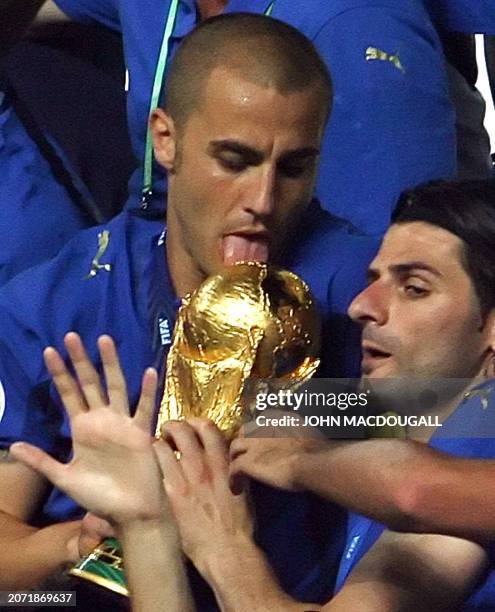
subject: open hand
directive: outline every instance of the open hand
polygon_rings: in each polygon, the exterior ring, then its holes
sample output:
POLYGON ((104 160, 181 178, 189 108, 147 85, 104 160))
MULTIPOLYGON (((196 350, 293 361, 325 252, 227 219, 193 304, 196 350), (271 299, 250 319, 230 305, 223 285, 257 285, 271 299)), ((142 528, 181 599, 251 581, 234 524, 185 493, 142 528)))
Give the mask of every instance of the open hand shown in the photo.
POLYGON ((164 497, 160 471, 152 449, 153 438, 150 433, 157 383, 156 371, 150 368, 144 373, 140 398, 134 417, 130 417, 126 385, 113 340, 108 336, 101 336, 98 341, 106 385, 106 393, 101 384, 99 375, 89 360, 79 335, 72 332, 65 336, 65 345, 77 375, 77 380, 71 375, 59 353, 51 346, 44 351, 45 362, 70 418, 73 442, 73 459, 67 464, 60 463, 38 448, 25 443, 12 444, 10 451, 15 458, 42 474, 86 509, 118 525, 132 520, 160 517, 164 507, 164 497))

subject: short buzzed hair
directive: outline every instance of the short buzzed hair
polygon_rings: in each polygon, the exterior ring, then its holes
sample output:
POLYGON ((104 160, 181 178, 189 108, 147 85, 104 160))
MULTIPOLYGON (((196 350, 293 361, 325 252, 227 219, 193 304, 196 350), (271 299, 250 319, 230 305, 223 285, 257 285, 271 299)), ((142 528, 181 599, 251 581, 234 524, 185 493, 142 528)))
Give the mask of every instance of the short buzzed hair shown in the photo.
POLYGON ((183 126, 191 114, 201 106, 208 79, 214 69, 220 66, 236 71, 245 79, 267 88, 272 87, 282 94, 287 94, 305 90, 311 86, 319 88, 322 106, 328 118, 332 101, 332 83, 328 69, 311 42, 296 29, 274 18, 250 13, 232 13, 214 17, 203 22, 184 39, 175 56, 170 68, 165 91, 165 107, 178 126, 183 126))

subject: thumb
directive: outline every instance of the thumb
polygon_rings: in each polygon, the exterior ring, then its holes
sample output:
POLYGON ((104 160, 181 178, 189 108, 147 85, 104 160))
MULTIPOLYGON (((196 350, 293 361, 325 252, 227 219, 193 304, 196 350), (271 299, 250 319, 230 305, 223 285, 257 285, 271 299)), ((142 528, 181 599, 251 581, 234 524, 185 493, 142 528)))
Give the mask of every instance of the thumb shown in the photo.
POLYGON ((78 545, 80 555, 83 556, 89 554, 103 539, 110 537, 114 537, 115 531, 109 522, 91 513, 87 513, 84 517, 81 524, 81 528, 78 545))
POLYGON ((10 446, 9 453, 17 460, 43 475, 55 485, 59 486, 62 476, 64 465, 52 458, 47 453, 36 447, 30 444, 22 442, 16 442, 10 446))

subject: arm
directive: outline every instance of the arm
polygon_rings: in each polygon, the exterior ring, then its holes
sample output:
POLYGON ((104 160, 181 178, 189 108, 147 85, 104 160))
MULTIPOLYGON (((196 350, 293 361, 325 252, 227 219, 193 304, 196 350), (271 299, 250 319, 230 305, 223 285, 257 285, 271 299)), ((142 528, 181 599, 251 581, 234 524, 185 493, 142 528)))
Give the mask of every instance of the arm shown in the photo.
POLYGON ((322 147, 317 194, 323 204, 336 215, 349 219, 365 233, 375 234, 385 231, 390 221, 390 215, 401 192, 412 185, 430 180, 453 177, 456 170, 455 114, 449 97, 443 50, 435 30, 421 4, 394 7, 389 4, 357 7, 335 15, 318 33, 314 42, 330 68, 334 85, 334 104, 322 147), (386 53, 385 59, 366 59, 368 47, 386 53))
POLYGON ((356 567, 342 589, 334 599, 323 607, 323 611, 336 612, 411 612, 450 612, 458 609, 474 587, 484 568, 486 562, 484 553, 479 546, 468 541, 445 536, 433 535, 401 534, 386 531, 374 546, 356 567))
POLYGON ((226 442, 216 427, 208 420, 192 419, 187 422, 171 422, 166 424, 162 432, 166 442, 161 441, 154 446, 162 468, 165 488, 178 524, 184 551, 213 589, 222 612, 282 612, 316 610, 318 606, 297 603, 281 590, 263 554, 253 541, 253 524, 245 493, 233 494, 228 484, 228 456, 226 442), (180 452, 179 462, 172 448, 180 452))
POLYGON ((106 381, 106 393, 101 386, 98 374, 90 362, 79 337, 75 334, 67 334, 65 343, 79 380, 79 386, 69 373, 60 355, 52 348, 45 350, 45 360, 70 417, 74 451, 72 462, 65 465, 58 462, 41 450, 28 444, 18 443, 12 445, 11 452, 16 458, 46 477, 85 507, 112 522, 123 542, 134 609, 149 612, 166 610, 185 612, 193 609, 181 557, 178 535, 161 486, 161 474, 152 449, 153 440, 150 434, 156 388, 156 372, 150 369, 145 372, 140 400, 134 417, 130 417, 125 383, 112 340, 108 337, 100 338, 99 345, 106 381))
POLYGON ((416 442, 396 440, 371 440, 355 442, 320 441, 296 439, 259 439, 236 439, 231 446, 231 475, 234 480, 244 475, 282 489, 311 491, 385 524, 390 528, 403 531, 444 533, 477 540, 491 538, 495 533, 495 462, 483 460, 461 459, 436 451, 416 442), (485 509, 479 513, 480 505, 485 509))
POLYGON ((40 584, 52 574, 78 559, 78 540, 80 529, 80 521, 67 522, 39 529, 27 525, 45 490, 46 481, 30 469, 15 461, 4 458, 0 463, 0 480, 2 484, 0 491, 0 559, 0 589, 20 589, 31 588, 40 584))

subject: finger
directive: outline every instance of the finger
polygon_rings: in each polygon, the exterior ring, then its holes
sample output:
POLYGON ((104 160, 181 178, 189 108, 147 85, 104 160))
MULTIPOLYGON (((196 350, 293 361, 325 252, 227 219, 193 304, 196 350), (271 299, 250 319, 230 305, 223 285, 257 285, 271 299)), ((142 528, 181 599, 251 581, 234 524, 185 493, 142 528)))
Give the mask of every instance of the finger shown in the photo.
POLYGON ((269 479, 267 480, 263 467, 249 459, 248 455, 242 455, 230 463, 229 470, 229 484, 231 489, 234 494, 241 494, 248 490, 250 479, 256 480, 260 482, 265 482, 265 484, 273 484, 269 479))
POLYGON ((40 449, 32 445, 22 442, 16 442, 10 446, 9 453, 17 460, 39 473, 43 475, 56 486, 60 486, 65 465, 57 461, 40 449))
POLYGON ((169 444, 172 450, 176 449, 180 454, 180 461, 185 477, 188 481, 196 482, 205 477, 206 465, 204 459, 204 451, 194 429, 187 422, 169 421, 162 428, 162 439, 169 444))
POLYGON ((47 368, 52 377, 57 390, 68 414, 72 418, 79 413, 87 410, 87 405, 77 383, 70 373, 67 369, 63 360, 58 352, 52 347, 47 347, 43 353, 44 360, 47 368))
POLYGON ((84 556, 93 551, 95 547, 105 539, 111 537, 115 537, 115 531, 110 523, 92 513, 88 512, 84 517, 81 523, 81 528, 78 541, 78 551, 80 556, 84 556))
MULTIPOLYGON (((235 459, 230 463, 229 468, 229 475, 231 479, 236 479, 239 477, 245 476, 247 475, 245 471, 246 462, 244 460, 244 456, 240 456, 235 459)), ((248 464, 249 466, 249 461, 248 464)))
POLYGON ((259 426, 255 420, 251 420, 243 424, 237 436, 237 438, 245 439, 246 438, 258 437, 263 434, 263 430, 267 428, 266 426, 264 427, 259 426))
POLYGON ((162 440, 158 439, 152 445, 162 473, 165 490, 168 496, 172 498, 175 491, 185 495, 187 485, 181 463, 176 454, 169 444, 162 440))
POLYGON ((99 337, 97 342, 102 362, 105 377, 106 387, 109 403, 109 407, 116 412, 121 413, 129 414, 128 395, 126 381, 121 368, 119 359, 113 339, 107 335, 103 335, 99 337))
POLYGON ((140 396, 134 419, 135 424, 147 433, 150 433, 155 410, 155 402, 158 383, 158 376, 157 371, 153 368, 147 368, 144 373, 143 376, 140 396))
POLYGON ((104 393, 101 386, 99 376, 88 357, 83 344, 78 334, 74 332, 70 332, 64 337, 64 342, 77 375, 79 383, 83 392, 87 403, 90 409, 101 408, 107 404, 104 393))
POLYGON ((229 474, 229 485, 230 489, 234 495, 239 495, 247 490, 248 480, 247 476, 240 469, 232 473, 232 469, 229 474))
POLYGON ((243 438, 236 438, 231 442, 229 450, 229 458, 231 462, 249 450, 250 444, 253 441, 243 438))
POLYGON ((199 439, 203 446, 208 463, 212 470, 213 474, 224 473, 227 471, 229 462, 228 457, 228 449, 227 442, 225 437, 214 423, 209 419, 192 418, 187 421, 195 431, 199 439))
POLYGON ((93 534, 80 533, 77 544, 78 553, 79 557, 84 557, 88 555, 93 552, 96 547, 106 538, 97 536, 93 534))
POLYGON ((81 536, 86 536, 101 541, 102 539, 115 536, 115 531, 112 525, 106 520, 88 511, 84 517, 83 516, 81 527, 81 536))

